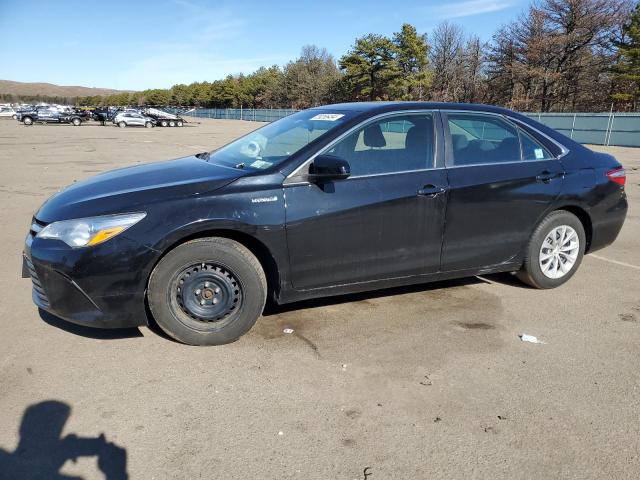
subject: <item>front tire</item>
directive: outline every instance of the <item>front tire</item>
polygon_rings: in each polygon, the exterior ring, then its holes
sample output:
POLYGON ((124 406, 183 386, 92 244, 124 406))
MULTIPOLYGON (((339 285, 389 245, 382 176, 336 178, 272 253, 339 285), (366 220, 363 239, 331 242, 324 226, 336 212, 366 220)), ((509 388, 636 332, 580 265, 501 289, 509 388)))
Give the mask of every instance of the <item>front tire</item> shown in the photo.
POLYGON ((72 124, 75 126, 80 126, 82 122, 79 118, 75 118, 72 120, 72 124))
POLYGON ((124 121, 120 121, 118 124, 119 127, 121 128, 125 128, 127 125, 124 121))
POLYGON ((586 237, 583 225, 577 217, 568 211, 558 210, 551 213, 544 218, 535 230, 528 244, 523 267, 517 274, 522 281, 535 288, 542 289, 554 288, 563 284, 571 278, 580 266, 584 254, 586 243, 586 237))
POLYGON ((266 276, 257 258, 244 246, 230 239, 211 237, 187 242, 173 249, 162 258, 150 276, 148 290, 148 304, 155 321, 169 335, 180 342, 192 345, 220 345, 235 341, 252 327, 263 311, 267 294, 266 276))
POLYGON ((145 125, 146 128, 151 128, 153 127, 153 123, 151 122, 146 122, 145 125))
POLYGON ((24 117, 23 120, 23 124, 27 126, 31 126, 34 123, 32 118, 30 117, 24 117))

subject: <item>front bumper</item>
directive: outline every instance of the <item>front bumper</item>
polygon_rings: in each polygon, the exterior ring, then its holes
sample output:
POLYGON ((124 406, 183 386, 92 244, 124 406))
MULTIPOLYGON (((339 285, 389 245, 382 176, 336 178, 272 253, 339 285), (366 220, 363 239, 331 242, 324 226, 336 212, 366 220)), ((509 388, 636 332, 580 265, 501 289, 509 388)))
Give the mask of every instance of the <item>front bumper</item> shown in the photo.
POLYGON ((23 254, 23 277, 31 277, 33 288, 32 299, 38 307, 60 318, 81 325, 100 328, 119 328, 147 325, 145 302, 146 281, 157 256, 153 250, 137 244, 121 235, 95 247, 83 249, 74 249, 57 240, 44 240, 36 237, 32 229, 26 241, 23 254))

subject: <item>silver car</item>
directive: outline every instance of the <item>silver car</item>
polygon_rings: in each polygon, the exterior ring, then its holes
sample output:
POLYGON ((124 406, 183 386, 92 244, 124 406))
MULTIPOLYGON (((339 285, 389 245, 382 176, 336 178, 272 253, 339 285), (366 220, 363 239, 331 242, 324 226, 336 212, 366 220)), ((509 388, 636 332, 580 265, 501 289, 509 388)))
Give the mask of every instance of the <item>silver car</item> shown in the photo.
POLYGON ((149 117, 143 115, 139 113, 131 112, 122 112, 117 115, 114 120, 115 124, 122 128, 129 126, 139 126, 149 128, 155 127, 155 120, 149 117))
POLYGON ((0 117, 9 118, 9 117, 15 119, 17 118, 17 112, 10 106, 0 106, 0 117))

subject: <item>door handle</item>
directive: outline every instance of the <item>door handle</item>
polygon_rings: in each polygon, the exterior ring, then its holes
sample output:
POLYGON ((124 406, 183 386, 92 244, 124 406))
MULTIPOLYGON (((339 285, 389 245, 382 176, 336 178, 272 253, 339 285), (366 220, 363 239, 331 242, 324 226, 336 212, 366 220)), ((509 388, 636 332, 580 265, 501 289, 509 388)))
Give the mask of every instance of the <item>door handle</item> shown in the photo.
POLYGON ((446 188, 439 186, 434 185, 430 184, 424 186, 417 191, 417 196, 423 196, 431 198, 434 198, 443 193, 446 192, 446 188))
POLYGON ((536 176, 536 180, 539 182, 548 183, 553 179, 555 178, 564 176, 564 172, 551 172, 547 170, 544 170, 543 172, 536 176))

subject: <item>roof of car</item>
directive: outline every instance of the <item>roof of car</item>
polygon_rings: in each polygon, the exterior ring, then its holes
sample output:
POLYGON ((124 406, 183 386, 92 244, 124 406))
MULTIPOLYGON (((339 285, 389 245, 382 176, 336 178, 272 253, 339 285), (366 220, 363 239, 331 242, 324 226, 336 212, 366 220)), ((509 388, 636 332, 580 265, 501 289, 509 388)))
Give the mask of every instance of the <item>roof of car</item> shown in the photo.
POLYGON ((429 109, 454 110, 462 110, 481 111, 499 113, 512 113, 511 111, 504 108, 489 105, 464 103, 428 102, 390 101, 373 101, 369 102, 361 102, 341 103, 314 107, 315 109, 330 110, 338 110, 360 112, 382 112, 394 110, 429 109))

